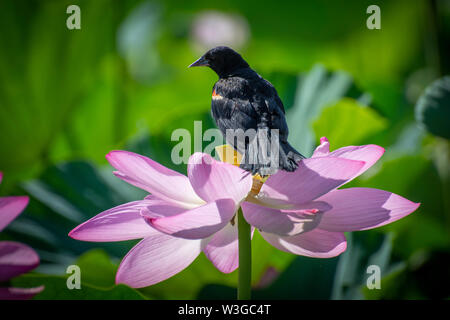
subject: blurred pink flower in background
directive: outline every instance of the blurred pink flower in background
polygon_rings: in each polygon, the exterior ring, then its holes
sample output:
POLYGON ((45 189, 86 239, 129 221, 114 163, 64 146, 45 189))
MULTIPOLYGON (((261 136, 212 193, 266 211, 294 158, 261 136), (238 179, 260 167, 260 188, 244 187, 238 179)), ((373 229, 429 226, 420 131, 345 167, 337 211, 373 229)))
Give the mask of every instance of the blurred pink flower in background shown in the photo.
POLYGON ((414 211, 419 205, 397 195, 383 190, 364 188, 336 189, 364 172, 378 160, 384 152, 383 148, 373 145, 345 147, 330 153, 328 141, 322 137, 320 146, 316 149, 312 158, 302 160, 295 172, 280 171, 268 178, 258 192, 253 192, 253 179, 249 173, 232 164, 215 160, 206 154, 196 153, 189 160, 187 177, 163 166, 146 157, 126 151, 113 151, 107 155, 108 162, 119 171, 113 173, 123 180, 152 194, 143 200, 127 203, 103 212, 72 230, 69 234, 72 238, 87 241, 117 241, 144 238, 123 258, 116 276, 116 283, 124 283, 133 287, 145 287, 167 279, 189 266, 202 251, 220 271, 227 273, 234 271, 238 266, 238 234, 236 212, 241 205, 244 217, 248 223, 259 230, 264 239, 278 249, 299 255, 320 258, 334 257, 345 251, 347 243, 344 232, 370 229, 396 221, 414 211))
POLYGON ((207 10, 196 15, 193 21, 191 29, 191 42, 200 54, 205 51, 217 46, 223 45, 232 47, 237 50, 244 47, 248 43, 250 36, 250 30, 249 25, 245 17, 235 13, 231 14, 214 10, 207 10))
MULTIPOLYGON (((33 269, 39 265, 39 257, 33 249, 24 244, 12 241, 0 241, 0 283, 7 282, 12 278, 29 271, 33 269)), ((0 197, 0 232, 9 224, 24 210, 27 205, 29 200, 27 196, 13 196, 9 197, 0 197)), ((0 299, 27 299, 42 291, 45 287, 41 286, 33 288, 22 288, 0 287, 0 299)), ((0 171, 0 183, 3 176, 0 171)))

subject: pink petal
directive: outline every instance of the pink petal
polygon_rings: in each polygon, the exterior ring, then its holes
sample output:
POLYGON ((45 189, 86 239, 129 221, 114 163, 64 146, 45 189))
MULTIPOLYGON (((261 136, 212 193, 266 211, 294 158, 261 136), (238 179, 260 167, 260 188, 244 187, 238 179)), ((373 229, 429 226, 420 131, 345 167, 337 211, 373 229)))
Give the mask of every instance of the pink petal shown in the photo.
POLYGON ((343 233, 325 231, 317 228, 313 230, 305 233, 292 236, 280 236, 263 232, 261 234, 265 240, 280 250, 298 255, 319 258, 331 258, 340 254, 346 250, 347 242, 343 233))
POLYGON ((325 212, 319 225, 321 229, 332 231, 353 231, 370 229, 382 226, 390 223, 402 218, 416 210, 420 204, 412 202, 396 194, 381 190, 366 188, 350 188, 348 189, 336 190, 329 193, 319 199, 325 201, 331 205, 332 209, 325 212))
POLYGON ((385 149, 377 145, 370 144, 372 145, 354 146, 350 146, 341 148, 331 152, 328 156, 332 157, 336 157, 354 160, 364 161, 366 163, 355 176, 356 177, 360 175, 370 168, 374 164, 375 164, 385 151, 385 149))
POLYGON ((246 202, 243 202, 242 207, 244 216, 247 222, 261 231, 285 236, 286 235, 293 235, 309 231, 315 228, 319 223, 322 214, 319 210, 314 208, 310 209, 296 210, 284 210, 269 208, 246 202))
POLYGON ((25 300, 33 298, 35 295, 43 291, 44 290, 44 286, 38 286, 40 287, 28 288, 24 288, 0 287, 0 300, 25 300))
POLYGON ((234 200, 237 205, 245 198, 251 189, 252 183, 252 175, 236 166, 223 162, 217 161, 207 154, 195 153, 190 157, 188 165, 188 175, 195 192, 203 199, 208 202, 226 198, 234 200))
POLYGON ((1 171, 0 173, 0 182, 1 184, 3 178, 3 174, 1 171))
POLYGON ((0 198, 0 232, 21 213, 25 208, 28 205, 29 199, 27 196, 16 196, 12 197, 4 197, 0 198))
POLYGON ((27 272, 33 269, 39 265, 39 257, 33 249, 26 245, 21 243, 9 241, 0 241, 0 282, 6 281, 14 277, 27 272))
MULTIPOLYGON (((208 259, 211 261, 218 270, 224 273, 232 273, 239 265, 238 231, 237 216, 234 221, 234 225, 228 223, 223 229, 219 231, 210 238, 203 250, 208 259)), ((251 226, 251 237, 253 238, 255 228, 251 226)))
POLYGON ((149 226, 142 218, 140 214, 141 209, 145 208, 150 202, 150 200, 144 200, 126 203, 105 211, 99 214, 75 228, 69 234, 70 237, 79 240, 97 242, 102 242, 119 241, 143 238, 154 234, 158 232, 149 226))
POLYGON ((314 150, 312 157, 320 157, 327 156, 329 153, 329 142, 327 138, 325 137, 321 137, 320 140, 321 144, 314 150))
POLYGON ((233 225, 230 223, 221 230, 212 236, 212 237, 203 250, 208 259, 211 261, 218 270, 224 273, 230 273, 234 271, 239 265, 238 244, 238 233, 237 224, 233 225))
POLYGON ((187 177, 175 171, 171 170, 148 158, 131 152, 123 151, 111 151, 106 157, 110 164, 119 171, 114 174, 126 182, 145 190, 162 199, 173 202, 186 207, 194 207, 200 204, 204 203, 197 195, 194 191, 187 177))
POLYGON ((158 199, 152 196, 148 196, 144 199, 148 199, 147 204, 141 211, 140 213, 143 218, 151 220, 152 219, 163 218, 172 216, 187 212, 190 210, 170 202, 164 200, 158 199))
POLYGON ((325 157, 323 156, 343 158, 354 160, 364 161, 366 163, 355 176, 356 177, 360 175, 370 168, 374 164, 375 164, 385 151, 385 149, 379 146, 371 144, 372 145, 354 146, 349 146, 338 149, 330 153, 329 150, 329 143, 326 137, 321 137, 321 143, 316 149, 313 154, 312 158, 319 157, 325 157))
POLYGON ((201 252, 201 240, 188 240, 172 237, 161 233, 157 233, 144 239, 129 251, 120 264, 116 277, 116 283, 123 283, 135 288, 139 288, 149 286, 157 283, 169 278, 178 273, 190 265, 201 252))
POLYGON ((351 178, 364 166, 364 162, 352 160, 330 157, 321 157, 317 158, 311 158, 300 161, 298 169, 293 172, 279 171, 268 178, 261 190, 258 200, 264 203, 266 201, 283 205, 302 204, 313 200, 345 183, 351 178))
POLYGON ((164 233, 177 237, 188 239, 200 239, 208 237, 220 230, 229 222, 235 213, 235 204, 233 200, 229 199, 221 199, 190 210, 186 210, 185 212, 161 217, 161 212, 152 212, 153 208, 149 206, 141 212, 146 222, 156 229, 164 233))

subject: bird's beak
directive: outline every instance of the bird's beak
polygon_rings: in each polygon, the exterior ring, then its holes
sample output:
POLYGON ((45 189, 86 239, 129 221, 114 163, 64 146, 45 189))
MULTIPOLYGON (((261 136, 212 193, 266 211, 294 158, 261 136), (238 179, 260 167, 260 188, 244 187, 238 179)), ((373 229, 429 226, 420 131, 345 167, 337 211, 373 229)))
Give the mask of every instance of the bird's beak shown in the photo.
POLYGON ((189 64, 188 68, 192 67, 203 66, 209 66, 208 62, 203 56, 201 57, 190 65, 189 64))

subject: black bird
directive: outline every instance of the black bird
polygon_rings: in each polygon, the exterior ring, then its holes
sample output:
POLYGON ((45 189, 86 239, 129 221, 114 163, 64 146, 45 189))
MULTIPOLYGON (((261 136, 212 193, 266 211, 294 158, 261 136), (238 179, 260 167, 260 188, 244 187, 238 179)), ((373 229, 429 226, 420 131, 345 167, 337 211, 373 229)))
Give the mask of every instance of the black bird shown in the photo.
POLYGON ((258 173, 263 177, 274 173, 279 169, 287 171, 295 171, 298 166, 298 161, 305 158, 288 143, 288 127, 286 122, 284 106, 273 85, 256 73, 242 57, 230 47, 220 46, 210 50, 188 67, 201 66, 207 66, 216 72, 219 77, 213 88, 212 95, 212 115, 218 127, 225 137, 227 142, 244 156, 240 167, 254 174, 258 173), (237 134, 239 129, 243 130, 247 135, 237 134), (276 141, 277 147, 272 143, 276 141), (272 129, 278 129, 278 133, 272 129))

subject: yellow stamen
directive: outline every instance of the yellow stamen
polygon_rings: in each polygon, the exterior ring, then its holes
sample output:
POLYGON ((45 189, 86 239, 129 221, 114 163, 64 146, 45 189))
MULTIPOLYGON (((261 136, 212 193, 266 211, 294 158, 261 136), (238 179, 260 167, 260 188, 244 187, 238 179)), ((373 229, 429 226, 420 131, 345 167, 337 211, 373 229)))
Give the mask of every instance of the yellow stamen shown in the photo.
POLYGON ((225 144, 220 146, 215 147, 216 152, 218 155, 221 161, 224 162, 237 166, 239 166, 242 160, 242 155, 237 151, 229 145, 225 144))
POLYGON ((251 190, 249 194, 249 196, 253 196, 256 197, 259 193, 265 181, 267 180, 268 176, 264 177, 260 176, 257 172, 257 174, 253 176, 253 182, 251 190))

